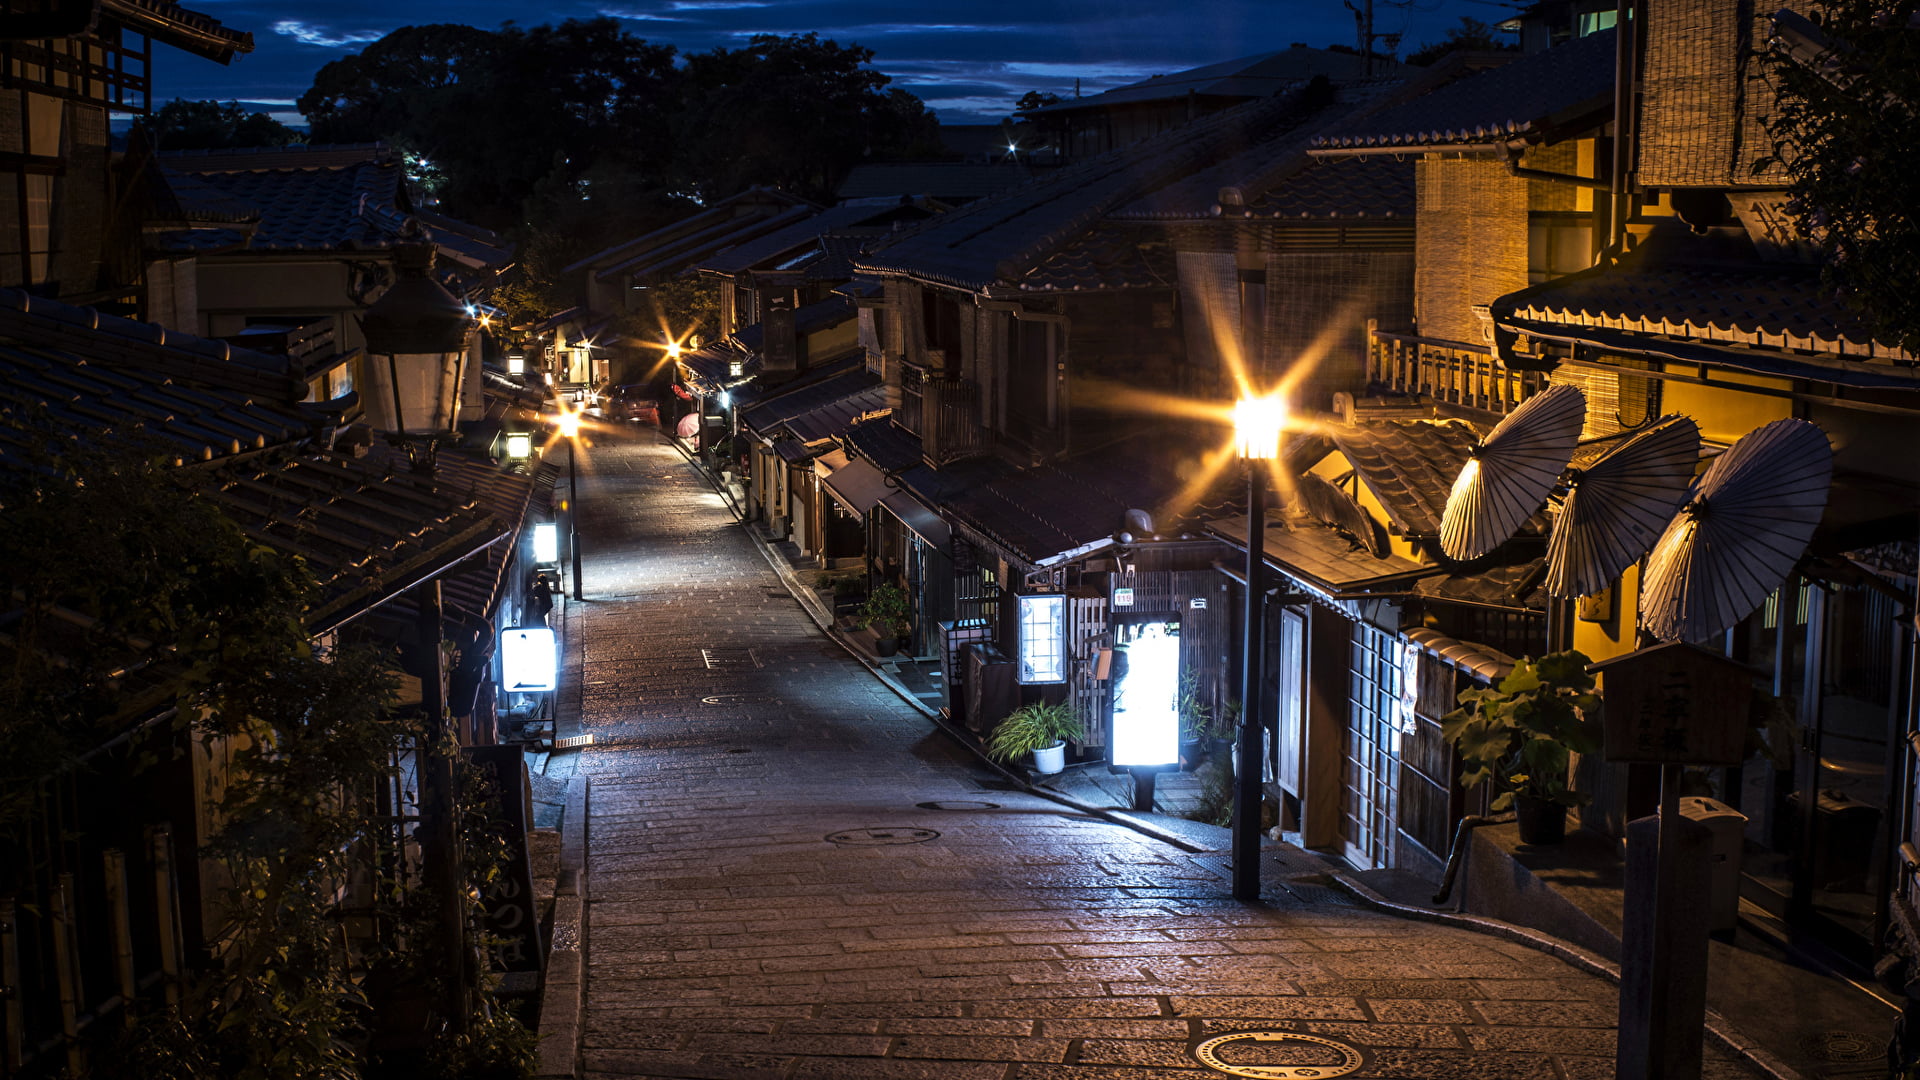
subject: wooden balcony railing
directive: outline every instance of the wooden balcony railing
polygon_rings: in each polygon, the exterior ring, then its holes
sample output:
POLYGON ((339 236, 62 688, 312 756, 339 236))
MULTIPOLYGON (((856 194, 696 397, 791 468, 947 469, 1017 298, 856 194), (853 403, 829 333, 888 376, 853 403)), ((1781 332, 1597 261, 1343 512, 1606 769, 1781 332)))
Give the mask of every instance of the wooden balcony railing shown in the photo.
POLYGON ((1530 396, 1547 387, 1547 373, 1510 370, 1501 365, 1490 349, 1453 342, 1380 332, 1369 327, 1368 381, 1395 392, 1425 395, 1437 403, 1450 404, 1502 416, 1530 396))
POLYGON ((955 377, 929 377, 921 387, 921 436, 924 456, 932 463, 939 464, 980 452, 986 447, 979 423, 979 389, 971 380, 955 377))

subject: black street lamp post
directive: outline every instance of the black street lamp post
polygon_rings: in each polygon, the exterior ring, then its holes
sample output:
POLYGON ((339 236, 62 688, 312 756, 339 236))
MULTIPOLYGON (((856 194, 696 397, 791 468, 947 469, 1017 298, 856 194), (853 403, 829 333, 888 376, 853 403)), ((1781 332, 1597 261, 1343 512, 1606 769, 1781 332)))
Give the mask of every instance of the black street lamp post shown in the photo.
POLYGON ((1252 902, 1260 897, 1261 814, 1263 799, 1263 723, 1260 713, 1263 656, 1264 550, 1267 487, 1270 481, 1268 462, 1277 458, 1286 412, 1283 398, 1272 397, 1242 399, 1235 407, 1236 448, 1246 464, 1248 523, 1243 645, 1242 713, 1237 745, 1232 833, 1232 889, 1235 899, 1252 902))
POLYGON ((573 600, 580 601, 584 600, 581 576, 582 563, 577 524, 579 513, 577 481, 577 459, 576 452, 581 422, 579 413, 570 411, 563 406, 558 419, 559 430, 567 442, 569 455, 568 539, 571 563, 573 600))

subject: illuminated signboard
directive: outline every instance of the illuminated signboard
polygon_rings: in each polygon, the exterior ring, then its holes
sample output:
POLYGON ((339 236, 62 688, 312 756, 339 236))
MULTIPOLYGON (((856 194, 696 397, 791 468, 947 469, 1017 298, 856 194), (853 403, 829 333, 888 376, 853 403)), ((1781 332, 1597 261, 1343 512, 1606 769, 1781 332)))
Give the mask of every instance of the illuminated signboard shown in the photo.
POLYGON ((554 631, 548 627, 511 628, 502 632, 499 651, 502 669, 502 689, 509 693, 552 691, 557 686, 558 654, 554 631))
POLYGON ((507 359, 508 373, 516 376, 525 374, 526 364, 526 356, 522 353, 509 353, 507 359))
POLYGON ((1017 597, 1019 633, 1019 665, 1017 681, 1023 684, 1048 684, 1065 682, 1067 678, 1066 645, 1066 596, 1053 595, 1024 595, 1017 597))
POLYGON ((1112 672, 1113 732, 1111 764, 1118 767, 1170 765, 1179 762, 1179 732, 1178 699, 1180 664, 1180 640, 1157 626, 1149 626, 1133 642, 1115 648, 1112 672))
POLYGON ((557 565, 558 559, 557 525, 551 522, 535 523, 533 530, 533 557, 536 564, 543 565, 557 565))
POLYGON ((505 436, 506 452, 508 459, 516 461, 528 461, 532 454, 532 434, 524 432, 511 432, 505 436))

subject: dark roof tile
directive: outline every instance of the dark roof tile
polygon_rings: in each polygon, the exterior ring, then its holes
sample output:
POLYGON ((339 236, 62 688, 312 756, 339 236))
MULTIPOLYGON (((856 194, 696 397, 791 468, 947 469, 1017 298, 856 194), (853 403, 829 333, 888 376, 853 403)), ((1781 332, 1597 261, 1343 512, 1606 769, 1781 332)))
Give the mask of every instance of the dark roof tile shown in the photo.
POLYGON ((1596 116, 1611 111, 1614 67, 1614 30, 1605 30, 1461 79, 1421 97, 1314 139, 1314 145, 1321 150, 1406 148, 1536 140, 1562 135, 1557 129, 1570 122, 1592 123, 1596 116))

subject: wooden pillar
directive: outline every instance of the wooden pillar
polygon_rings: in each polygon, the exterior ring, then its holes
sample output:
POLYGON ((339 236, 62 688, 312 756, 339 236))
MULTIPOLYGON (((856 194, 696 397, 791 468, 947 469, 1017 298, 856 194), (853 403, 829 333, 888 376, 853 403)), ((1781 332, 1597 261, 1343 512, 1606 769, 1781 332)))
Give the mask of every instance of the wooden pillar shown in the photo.
POLYGON ((1340 835, 1341 792, 1352 642, 1352 621, 1337 611, 1317 603, 1309 607, 1305 656, 1306 678, 1304 700, 1304 753, 1301 771, 1302 843, 1310 848, 1337 845, 1340 835))

